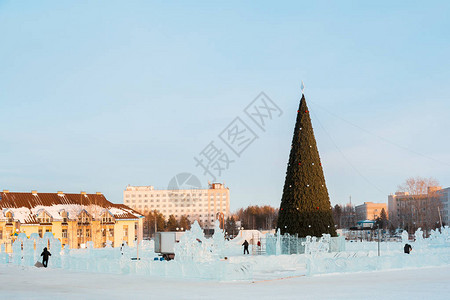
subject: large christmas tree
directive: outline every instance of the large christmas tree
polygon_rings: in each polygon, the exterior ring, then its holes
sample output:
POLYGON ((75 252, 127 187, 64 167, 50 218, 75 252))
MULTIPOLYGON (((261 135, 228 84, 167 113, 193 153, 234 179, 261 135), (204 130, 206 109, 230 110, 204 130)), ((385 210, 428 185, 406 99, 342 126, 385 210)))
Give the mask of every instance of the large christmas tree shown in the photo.
POLYGON ((324 233, 328 233, 335 237, 336 234, 330 202, 322 167, 313 131, 310 115, 304 95, 302 94, 298 111, 287 169, 285 183, 280 207, 277 227, 281 229, 281 233, 298 234, 299 237, 304 237, 308 235, 320 237, 324 233))

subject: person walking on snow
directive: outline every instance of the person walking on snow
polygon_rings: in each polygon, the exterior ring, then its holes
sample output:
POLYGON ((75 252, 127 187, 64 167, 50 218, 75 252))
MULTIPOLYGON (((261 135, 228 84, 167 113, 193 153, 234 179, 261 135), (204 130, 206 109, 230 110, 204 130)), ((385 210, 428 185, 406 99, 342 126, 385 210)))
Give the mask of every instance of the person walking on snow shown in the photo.
POLYGON ((125 254, 124 253, 124 251, 125 243, 123 242, 120 248, 121 255, 125 254))
POLYGON ((405 244, 404 249, 404 253, 406 254, 410 254, 410 253, 412 250, 412 248, 410 244, 405 244))
POLYGON ((246 239, 242 245, 244 246, 244 256, 247 251, 247 254, 249 254, 249 250, 248 249, 249 243, 247 241, 246 239))
POLYGON ((42 257, 43 255, 43 263, 44 267, 47 267, 48 263, 49 256, 51 256, 51 254, 47 249, 47 248, 46 246, 41 254, 42 257))

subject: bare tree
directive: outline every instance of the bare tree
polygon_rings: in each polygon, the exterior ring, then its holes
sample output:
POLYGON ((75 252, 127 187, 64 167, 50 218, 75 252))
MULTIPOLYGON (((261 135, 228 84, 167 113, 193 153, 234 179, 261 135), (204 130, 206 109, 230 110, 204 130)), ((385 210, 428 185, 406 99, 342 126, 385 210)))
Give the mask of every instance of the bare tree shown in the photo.
POLYGON ((414 196, 428 194, 429 189, 432 188, 431 189, 435 188, 439 186, 439 184, 438 180, 432 177, 427 178, 423 178, 423 177, 418 176, 416 177, 411 177, 407 179, 404 183, 398 186, 398 191, 401 192, 405 192, 409 194, 414 196))
POLYGON ((412 232, 421 227, 427 235, 428 230, 435 229, 439 221, 439 215, 438 210, 441 209, 442 204, 436 191, 440 189, 438 181, 434 178, 410 177, 403 184, 398 187, 398 192, 406 193, 400 198, 398 198, 398 216, 395 220, 399 225, 410 232, 412 232))

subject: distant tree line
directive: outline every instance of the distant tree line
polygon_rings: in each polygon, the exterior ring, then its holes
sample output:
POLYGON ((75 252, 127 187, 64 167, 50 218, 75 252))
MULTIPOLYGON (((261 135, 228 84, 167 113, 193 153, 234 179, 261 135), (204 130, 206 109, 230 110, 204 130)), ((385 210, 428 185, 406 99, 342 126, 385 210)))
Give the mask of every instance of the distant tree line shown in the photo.
POLYGON ((278 215, 278 209, 267 205, 263 206, 259 206, 249 206, 246 208, 242 208, 236 211, 234 215, 235 219, 241 221, 241 227, 244 227, 244 229, 250 229, 267 230, 276 228, 277 221, 278 215))
POLYGON ((165 219, 163 214, 156 210, 152 210, 145 217, 143 223, 143 233, 144 237, 149 238, 153 236, 156 231, 176 231, 177 229, 182 230, 187 230, 191 228, 191 223, 186 215, 182 215, 179 219, 176 219, 174 215, 170 215, 168 219, 165 219))

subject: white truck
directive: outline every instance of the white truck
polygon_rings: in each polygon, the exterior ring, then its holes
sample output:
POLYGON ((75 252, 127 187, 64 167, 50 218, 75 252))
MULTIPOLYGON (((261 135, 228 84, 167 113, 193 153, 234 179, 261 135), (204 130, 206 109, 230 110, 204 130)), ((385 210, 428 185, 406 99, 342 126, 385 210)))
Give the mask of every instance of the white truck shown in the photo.
POLYGON ((174 252, 174 248, 175 244, 179 242, 181 237, 182 236, 183 236, 185 232, 180 232, 176 231, 178 232, 156 232, 155 237, 155 252, 158 253, 164 257, 164 259, 169 260, 173 259, 175 255, 174 252))

